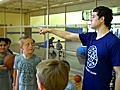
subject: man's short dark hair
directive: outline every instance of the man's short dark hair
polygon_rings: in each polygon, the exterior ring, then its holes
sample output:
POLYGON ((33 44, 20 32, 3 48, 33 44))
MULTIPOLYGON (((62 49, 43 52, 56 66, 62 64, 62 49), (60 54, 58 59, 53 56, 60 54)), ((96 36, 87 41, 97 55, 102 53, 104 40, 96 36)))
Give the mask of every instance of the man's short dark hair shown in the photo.
POLYGON ((113 18, 113 14, 111 9, 107 7, 103 6, 98 6, 100 7, 96 7, 93 11, 93 12, 97 12, 97 14, 99 18, 100 19, 103 15, 105 18, 104 22, 106 23, 104 23, 110 30, 111 26, 111 22, 113 18))

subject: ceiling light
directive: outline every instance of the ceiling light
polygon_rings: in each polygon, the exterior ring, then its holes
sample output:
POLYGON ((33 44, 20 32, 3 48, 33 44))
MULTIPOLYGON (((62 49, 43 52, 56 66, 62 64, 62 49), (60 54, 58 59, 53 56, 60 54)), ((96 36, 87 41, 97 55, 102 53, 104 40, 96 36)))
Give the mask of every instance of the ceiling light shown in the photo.
POLYGON ((59 6, 59 4, 54 4, 56 5, 51 5, 51 7, 59 6))
POLYGON ((75 3, 73 2, 68 2, 66 3, 62 3, 65 5, 75 3))

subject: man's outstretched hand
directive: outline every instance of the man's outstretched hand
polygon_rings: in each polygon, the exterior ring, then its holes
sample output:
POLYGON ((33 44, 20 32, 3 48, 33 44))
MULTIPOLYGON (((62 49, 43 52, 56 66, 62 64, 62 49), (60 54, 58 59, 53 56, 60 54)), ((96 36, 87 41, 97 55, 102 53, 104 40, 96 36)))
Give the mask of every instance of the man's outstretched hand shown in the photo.
POLYGON ((48 28, 37 27, 39 28, 39 33, 44 35, 51 30, 48 28))

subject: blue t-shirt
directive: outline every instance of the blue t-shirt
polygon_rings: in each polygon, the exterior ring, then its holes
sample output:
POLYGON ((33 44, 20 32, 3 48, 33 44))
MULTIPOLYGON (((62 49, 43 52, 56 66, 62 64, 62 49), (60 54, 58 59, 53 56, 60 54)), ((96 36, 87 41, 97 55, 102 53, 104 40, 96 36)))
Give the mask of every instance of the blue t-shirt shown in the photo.
POLYGON ((89 33, 83 34, 79 34, 80 39, 83 44, 87 46, 87 55, 86 59, 87 59, 85 63, 84 74, 83 86, 83 90, 110 90, 110 89, 109 85, 112 78, 112 74, 113 66, 120 66, 120 41, 114 34, 110 32, 108 33, 103 37, 97 40, 96 39, 97 33, 95 32, 91 32, 89 33))
POLYGON ((59 50, 61 50, 62 49, 62 45, 59 41, 56 45, 56 49, 59 50))
POLYGON ((67 90, 78 90, 75 84, 70 80, 69 80, 66 88, 64 89, 67 90))

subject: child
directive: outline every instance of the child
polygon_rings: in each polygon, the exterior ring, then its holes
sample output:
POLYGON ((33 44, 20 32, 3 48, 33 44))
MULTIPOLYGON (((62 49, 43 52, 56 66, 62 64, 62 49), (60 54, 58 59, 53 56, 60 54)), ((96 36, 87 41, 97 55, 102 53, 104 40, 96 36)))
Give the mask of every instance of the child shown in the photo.
POLYGON ((5 39, 4 38, 0 38, 0 90, 12 90, 11 86, 10 75, 10 70, 7 69, 7 67, 5 67, 4 62, 3 63, 4 57, 8 54, 6 53, 7 49, 7 43, 5 39))
POLYGON ((50 60, 45 60, 42 62, 38 64, 36 68, 37 68, 37 75, 36 73, 37 81, 38 85, 40 90, 64 90, 67 85, 68 81, 68 76, 69 72, 68 74, 68 69, 66 65, 60 60, 56 60, 48 59, 50 60))
POLYGON ((61 57, 62 49, 62 45, 60 40, 58 40, 56 45, 56 49, 60 51, 58 51, 59 57, 60 58, 61 57))
MULTIPOLYGON (((6 42, 7 42, 7 52, 6 53, 8 53, 8 54, 13 54, 13 51, 10 49, 10 45, 11 45, 11 39, 10 38, 5 38, 6 42)), ((11 77, 11 84, 13 83, 13 72, 14 70, 10 70, 11 74, 10 76, 11 77)), ((12 85, 11 85, 12 86, 12 85)))
MULTIPOLYGON (((67 90, 78 90, 75 84, 70 80, 69 80, 66 88, 64 89, 67 90)), ((70 65, 67 61, 63 60, 62 60, 66 65, 69 71, 70 71, 70 65)))
POLYGON ((5 38, 5 39, 7 42, 7 47, 8 45, 7 49, 7 53, 13 54, 13 52, 10 48, 11 42, 10 38, 5 38))
POLYGON ((15 90, 38 90, 36 75, 36 67, 39 62, 41 62, 41 58, 37 56, 34 54, 32 53, 34 53, 35 45, 35 40, 34 40, 31 38, 27 36, 24 36, 19 39, 20 49, 22 50, 22 54, 16 56, 15 59, 14 67, 17 71, 16 80, 14 81, 16 81, 14 85, 15 85, 15 90))
POLYGON ((57 51, 58 50, 62 50, 62 45, 60 40, 58 40, 56 46, 57 51))

